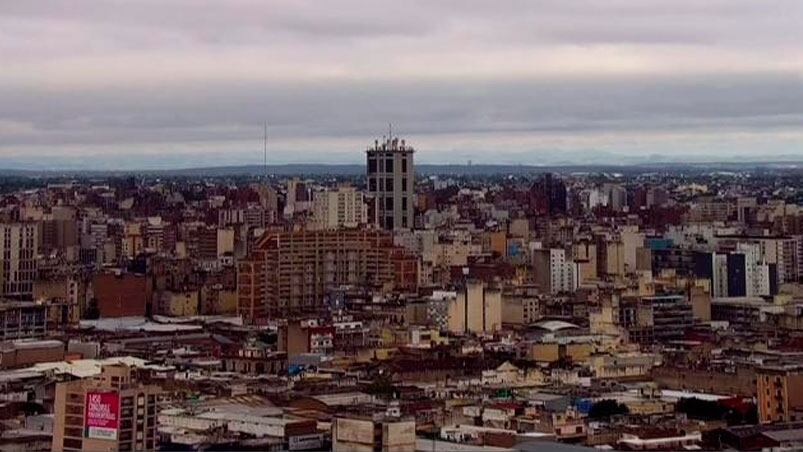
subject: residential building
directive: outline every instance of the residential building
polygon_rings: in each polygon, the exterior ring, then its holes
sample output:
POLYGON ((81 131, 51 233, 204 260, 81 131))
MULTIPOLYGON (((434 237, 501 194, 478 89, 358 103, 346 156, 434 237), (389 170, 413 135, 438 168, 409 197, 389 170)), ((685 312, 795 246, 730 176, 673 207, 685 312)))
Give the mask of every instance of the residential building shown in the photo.
POLYGON ((159 399, 163 392, 159 386, 146 384, 138 380, 136 369, 123 365, 104 366, 99 375, 56 384, 52 451, 143 451, 154 450, 158 447, 157 424, 157 415, 159 408, 159 399))

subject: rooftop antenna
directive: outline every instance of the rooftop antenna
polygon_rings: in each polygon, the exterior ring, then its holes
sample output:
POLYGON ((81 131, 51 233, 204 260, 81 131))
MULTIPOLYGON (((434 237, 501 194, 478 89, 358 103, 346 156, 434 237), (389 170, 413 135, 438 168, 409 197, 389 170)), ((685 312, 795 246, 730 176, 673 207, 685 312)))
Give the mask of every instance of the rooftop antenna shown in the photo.
POLYGON ((388 124, 389 128, 388 140, 392 140, 392 123, 390 123, 388 124))

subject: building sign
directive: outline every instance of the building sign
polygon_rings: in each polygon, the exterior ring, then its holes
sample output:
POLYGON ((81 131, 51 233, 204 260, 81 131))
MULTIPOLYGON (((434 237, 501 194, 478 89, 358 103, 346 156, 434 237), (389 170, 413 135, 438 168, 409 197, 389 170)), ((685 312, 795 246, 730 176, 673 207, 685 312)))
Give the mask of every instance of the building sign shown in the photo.
POLYGON ((320 450, 323 444, 323 434, 308 434, 304 435, 289 436, 288 440, 288 450, 320 450))
POLYGON ((85 402, 85 436, 89 438, 111 440, 116 440, 118 432, 120 406, 119 395, 115 392, 87 392, 85 402))

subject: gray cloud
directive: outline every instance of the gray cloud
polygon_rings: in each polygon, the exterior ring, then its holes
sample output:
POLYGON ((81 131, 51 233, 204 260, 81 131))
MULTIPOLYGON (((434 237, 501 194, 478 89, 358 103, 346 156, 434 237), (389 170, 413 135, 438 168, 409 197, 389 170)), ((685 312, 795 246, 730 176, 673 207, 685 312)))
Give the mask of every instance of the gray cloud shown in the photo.
POLYGON ((228 163, 251 162, 264 120, 269 121, 276 160, 359 159, 359 150, 392 121, 435 162, 482 155, 492 149, 515 160, 537 160, 539 150, 704 153, 721 156, 725 153, 790 153, 802 156, 803 134, 796 130, 803 117, 803 3, 797 1, 687 0, 672 3, 640 0, 528 1, 370 2, 149 0, 134 2, 84 1, 2 2, 0 15, 0 158, 55 156, 76 159, 89 155, 146 155, 173 163, 175 156, 225 154, 228 163))

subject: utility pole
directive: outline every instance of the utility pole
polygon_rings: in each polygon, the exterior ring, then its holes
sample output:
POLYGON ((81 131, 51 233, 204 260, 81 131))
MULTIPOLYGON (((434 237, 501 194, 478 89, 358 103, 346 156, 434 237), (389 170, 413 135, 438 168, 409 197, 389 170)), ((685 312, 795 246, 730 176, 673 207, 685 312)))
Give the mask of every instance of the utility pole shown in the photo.
POLYGON ((267 151, 267 131, 268 133, 267 125, 267 121, 265 121, 264 124, 263 147, 263 155, 264 175, 266 182, 268 178, 268 174, 267 151))

